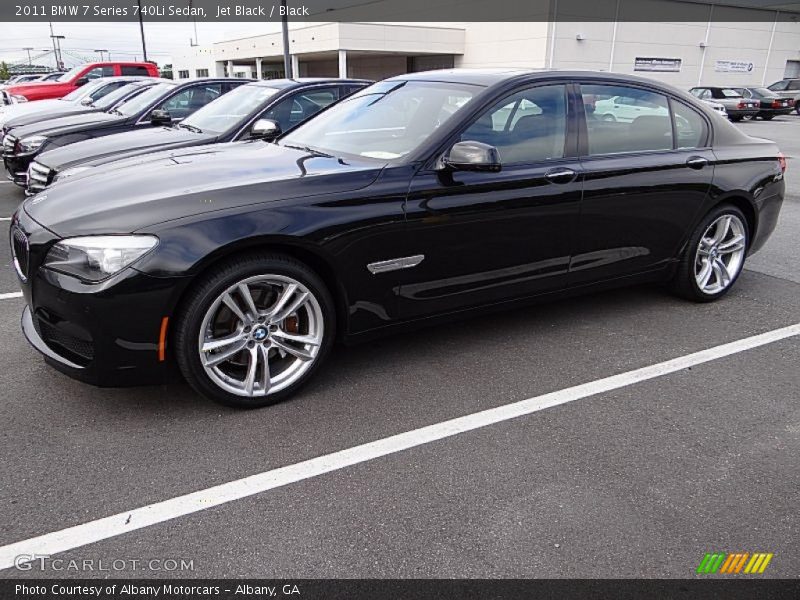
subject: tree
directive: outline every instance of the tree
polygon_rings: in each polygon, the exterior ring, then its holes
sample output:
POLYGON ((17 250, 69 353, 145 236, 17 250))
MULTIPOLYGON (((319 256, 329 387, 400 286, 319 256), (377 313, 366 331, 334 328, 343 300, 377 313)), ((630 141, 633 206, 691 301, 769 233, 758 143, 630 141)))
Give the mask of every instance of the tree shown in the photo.
POLYGON ((173 75, 172 64, 166 64, 160 69, 160 73, 161 77, 169 79, 173 79, 173 75))
POLYGON ((0 62, 0 80, 6 80, 10 78, 10 74, 7 63, 5 61, 1 61, 3 62, 0 62))

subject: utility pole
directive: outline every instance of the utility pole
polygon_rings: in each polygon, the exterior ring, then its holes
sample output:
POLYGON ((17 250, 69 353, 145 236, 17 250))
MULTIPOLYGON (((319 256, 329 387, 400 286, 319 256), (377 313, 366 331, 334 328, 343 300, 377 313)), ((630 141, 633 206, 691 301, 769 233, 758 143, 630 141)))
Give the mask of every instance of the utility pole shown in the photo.
POLYGON ((29 66, 32 66, 31 51, 35 49, 32 47, 26 47, 22 49, 26 51, 27 51, 28 58, 28 62, 29 66))
POLYGON ((55 36, 53 31, 53 27, 52 22, 49 22, 50 32, 51 32, 50 36, 52 41, 55 66, 55 70, 59 70, 59 60, 58 53, 56 45, 55 36))
POLYGON ((286 0, 281 0, 282 12, 282 27, 283 45, 284 63, 285 77, 290 80, 293 76, 289 47, 288 18, 286 7, 286 0))
POLYGON ((100 54, 100 61, 102 62, 104 61, 104 57, 103 54, 109 51, 105 49, 95 49, 94 52, 100 54))
POLYGON ((65 36, 61 35, 55 35, 51 37, 53 37, 56 44, 57 52, 57 69, 64 69, 64 65, 60 43, 60 40, 65 39, 65 36))
POLYGON ((138 15, 140 28, 140 32, 143 52, 144 62, 148 62, 147 54, 143 22, 143 17, 141 9, 141 0, 137 0, 138 8, 139 6, 138 15))

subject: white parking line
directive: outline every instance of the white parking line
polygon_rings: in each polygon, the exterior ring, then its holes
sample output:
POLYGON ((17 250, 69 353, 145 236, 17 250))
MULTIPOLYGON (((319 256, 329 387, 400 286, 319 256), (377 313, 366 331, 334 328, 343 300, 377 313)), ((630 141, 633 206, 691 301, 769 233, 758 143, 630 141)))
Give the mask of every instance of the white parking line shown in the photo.
POLYGON ((0 294, 0 300, 19 298, 23 296, 22 292, 13 292, 11 293, 4 293, 0 294))
POLYGON ((0 217, 0 221, 11 221, 11 217, 0 217))
POLYGON ((16 556, 52 555, 130 532, 354 465, 556 406, 621 388, 791 337, 800 335, 800 322, 792 325, 638 369, 420 428, 294 464, 268 471, 89 522, 0 547, 0 570, 14 566, 16 556))

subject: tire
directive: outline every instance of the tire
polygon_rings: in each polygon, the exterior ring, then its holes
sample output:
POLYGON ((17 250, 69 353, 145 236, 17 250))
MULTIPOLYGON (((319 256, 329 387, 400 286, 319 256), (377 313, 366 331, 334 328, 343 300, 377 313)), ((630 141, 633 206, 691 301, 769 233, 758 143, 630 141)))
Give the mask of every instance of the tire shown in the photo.
POLYGON ((606 113, 601 116, 601 120, 603 121, 610 122, 615 122, 617 121, 616 117, 612 114, 610 113, 606 113))
POLYGON ((742 271, 750 241, 750 234, 747 221, 743 213, 735 205, 723 204, 712 209, 701 221, 691 235, 679 259, 678 265, 670 286, 675 293, 687 299, 698 302, 709 302, 719 299, 730 291, 742 271), (718 232, 720 225, 726 217, 730 218, 730 234, 717 241, 712 247, 708 242, 718 232), (727 249, 736 247, 733 239, 741 235, 741 248, 729 253, 727 249), (701 281, 706 274, 706 262, 710 271, 705 286, 701 287, 701 281), (725 266, 724 272, 714 264, 714 259, 721 260, 725 266))
POLYGON ((773 114, 762 114, 761 117, 764 121, 769 121, 773 119, 775 115, 773 114))
POLYGON ((797 101, 795 104, 795 110, 796 114, 800 115, 800 101, 797 101))
POLYGON ((174 337, 176 358, 181 372, 189 384, 201 395, 221 404, 237 408, 257 408, 274 404, 291 397, 312 378, 329 353, 335 336, 335 309, 332 297, 321 278, 302 262, 285 255, 269 253, 257 253, 239 256, 215 268, 187 293, 177 316, 174 337))
POLYGON ((738 122, 742 121, 743 117, 741 116, 729 116, 729 119, 733 122, 738 122))

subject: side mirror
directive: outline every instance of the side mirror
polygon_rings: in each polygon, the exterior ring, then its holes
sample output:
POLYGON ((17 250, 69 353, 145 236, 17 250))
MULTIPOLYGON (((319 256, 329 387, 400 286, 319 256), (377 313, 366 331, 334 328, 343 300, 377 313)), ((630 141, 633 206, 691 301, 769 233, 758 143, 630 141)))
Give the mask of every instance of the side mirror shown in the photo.
POLYGON ((464 141, 454 144, 448 153, 443 157, 442 162, 445 167, 454 170, 470 171, 499 172, 501 169, 501 165, 499 151, 493 146, 481 142, 473 141, 464 141))
POLYGON ((269 119, 258 119, 253 125, 250 132, 251 139, 261 139, 265 141, 271 141, 277 138, 282 132, 280 125, 276 121, 269 119))
POLYGON ((172 124, 172 119, 171 115, 168 110, 160 109, 154 109, 150 114, 150 121, 153 126, 164 126, 172 124))
POLYGON ((86 97, 81 100, 80 103, 83 106, 90 106, 94 103, 91 97, 86 97))
POLYGON ((89 82, 87 77, 80 77, 76 82, 76 86, 82 86, 89 82))

